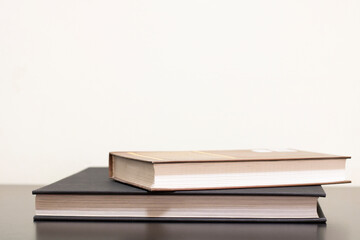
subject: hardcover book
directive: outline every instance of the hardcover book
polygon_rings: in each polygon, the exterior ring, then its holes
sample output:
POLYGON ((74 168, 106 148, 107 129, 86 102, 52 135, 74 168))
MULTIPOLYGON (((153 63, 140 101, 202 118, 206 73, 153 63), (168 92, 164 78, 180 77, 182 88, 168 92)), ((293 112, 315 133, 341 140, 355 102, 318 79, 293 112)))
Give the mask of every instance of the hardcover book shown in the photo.
POLYGON ((242 188, 266 187, 329 184, 350 182, 345 175, 345 164, 348 157, 289 149, 276 150, 257 149, 259 150, 234 150, 212 151, 137 152, 111 152, 109 156, 109 171, 110 177, 118 181, 130 184, 152 191, 163 191, 186 190, 242 188))
POLYGON ((108 177, 108 168, 88 168, 76 174, 49 185, 33 191, 36 196, 36 214, 33 220, 82 220, 125 221, 160 221, 181 222, 185 221, 202 222, 325 222, 326 220, 317 202, 319 197, 325 197, 325 193, 321 186, 310 186, 263 188, 207 190, 160 192, 149 192, 143 189, 114 181, 108 177))

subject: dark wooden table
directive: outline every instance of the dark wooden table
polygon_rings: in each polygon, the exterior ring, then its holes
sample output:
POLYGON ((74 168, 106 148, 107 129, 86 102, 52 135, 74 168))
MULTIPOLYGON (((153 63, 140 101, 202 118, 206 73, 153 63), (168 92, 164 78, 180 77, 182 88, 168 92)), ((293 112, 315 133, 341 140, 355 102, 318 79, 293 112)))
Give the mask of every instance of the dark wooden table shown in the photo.
POLYGON ((360 188, 348 187, 341 188, 337 187, 324 187, 328 197, 319 201, 328 220, 327 224, 264 224, 235 223, 230 224, 220 223, 137 223, 115 222, 33 222, 34 208, 34 197, 30 192, 40 186, 0 186, 0 240, 16 239, 23 240, 40 239, 44 240, 53 239, 84 239, 88 240, 97 239, 107 239, 128 240, 149 239, 180 240, 191 239, 198 240, 205 239, 209 240, 214 239, 237 239, 253 240, 262 239, 266 240, 277 239, 295 239, 348 240, 360 240, 360 188))

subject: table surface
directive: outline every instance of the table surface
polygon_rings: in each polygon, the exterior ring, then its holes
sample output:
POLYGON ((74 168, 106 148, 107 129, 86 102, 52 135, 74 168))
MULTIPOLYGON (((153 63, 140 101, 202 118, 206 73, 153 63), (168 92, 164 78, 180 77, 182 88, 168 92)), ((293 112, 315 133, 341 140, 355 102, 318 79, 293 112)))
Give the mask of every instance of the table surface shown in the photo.
POLYGON ((350 187, 324 187, 328 197, 320 199, 320 204, 328 220, 326 224, 299 224, 267 223, 154 223, 106 222, 33 222, 33 217, 35 210, 34 197, 30 192, 40 186, 10 186, 0 185, 0 239, 30 239, 65 239, 69 240, 76 239, 84 239, 88 240, 99 239, 135 240, 142 239, 180 239, 192 239, 196 240, 207 239, 248 239, 253 240, 290 239, 355 240, 360 239, 360 188, 350 187))

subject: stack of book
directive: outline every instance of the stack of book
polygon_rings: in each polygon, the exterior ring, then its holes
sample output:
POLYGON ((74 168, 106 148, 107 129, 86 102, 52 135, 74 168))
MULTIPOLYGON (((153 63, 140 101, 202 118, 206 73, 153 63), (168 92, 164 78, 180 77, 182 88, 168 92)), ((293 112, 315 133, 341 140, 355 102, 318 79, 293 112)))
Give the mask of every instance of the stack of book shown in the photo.
POLYGON ((109 168, 89 168, 52 184, 33 191, 36 196, 36 211, 35 220, 110 220, 133 221, 200 221, 223 222, 322 222, 326 221, 318 202, 318 197, 326 197, 322 184, 348 183, 345 173, 346 161, 349 157, 287 149, 275 150, 258 149, 252 150, 145 152, 110 152, 109 157, 109 168))

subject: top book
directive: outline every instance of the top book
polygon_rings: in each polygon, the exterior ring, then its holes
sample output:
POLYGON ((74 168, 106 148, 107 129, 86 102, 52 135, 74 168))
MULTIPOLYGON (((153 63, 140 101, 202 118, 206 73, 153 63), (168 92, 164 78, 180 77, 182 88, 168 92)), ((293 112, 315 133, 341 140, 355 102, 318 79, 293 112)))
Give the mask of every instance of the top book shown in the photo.
POLYGON ((180 190, 213 189, 259 187, 291 186, 302 185, 313 185, 350 182, 345 175, 345 167, 346 159, 350 157, 288 149, 269 150, 265 149, 255 149, 251 150, 222 150, 200 151, 159 151, 137 152, 111 152, 109 158, 109 168, 110 178, 152 191, 169 191, 180 190))

